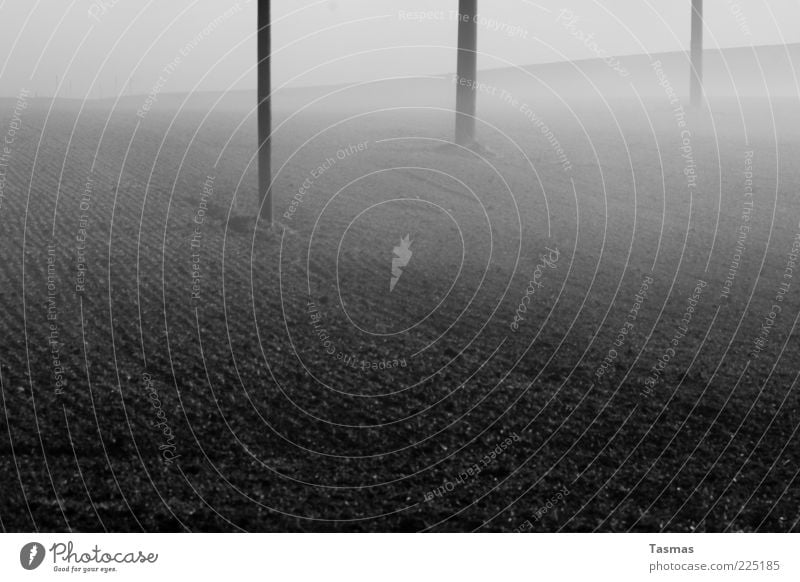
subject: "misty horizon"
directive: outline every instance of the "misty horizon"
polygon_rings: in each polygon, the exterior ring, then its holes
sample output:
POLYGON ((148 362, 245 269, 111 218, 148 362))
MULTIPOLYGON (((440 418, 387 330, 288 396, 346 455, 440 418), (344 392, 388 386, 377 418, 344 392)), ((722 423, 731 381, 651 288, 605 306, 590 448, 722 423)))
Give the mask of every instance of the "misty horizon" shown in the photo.
MULTIPOLYGON (((147 94, 169 61, 181 59, 164 84, 165 94, 255 88, 255 3, 249 0, 221 3, 202 0, 177 2, 159 10, 119 0, 79 4, 71 11, 55 0, 42 0, 33 5, 5 3, 0 10, 0 45, 10 54, 30 53, 34 65, 17 58, 0 61, 1 96, 14 97, 18 86, 42 96, 58 96, 102 98, 119 94, 147 94), (125 49, 130 46, 144 46, 148 49, 140 55, 125 49), (51 30, 45 37, 35 32, 37 26, 51 30), (76 28, 84 31, 80 35, 65 33, 76 28)), ((390 0, 337 2, 332 0, 301 5, 283 0, 274 3, 274 73, 276 86, 315 87, 413 75, 445 75, 454 68, 456 39, 455 2, 411 0, 399 6, 390 0)), ((688 51, 688 0, 661 5, 637 4, 615 12, 586 0, 576 0, 568 9, 530 3, 481 6, 479 29, 479 70, 593 60, 599 52, 617 58, 688 51)), ((706 50, 759 47, 800 42, 800 32, 786 37, 777 23, 798 19, 800 7, 789 0, 779 0, 756 10, 755 5, 737 1, 708 5, 706 50)))

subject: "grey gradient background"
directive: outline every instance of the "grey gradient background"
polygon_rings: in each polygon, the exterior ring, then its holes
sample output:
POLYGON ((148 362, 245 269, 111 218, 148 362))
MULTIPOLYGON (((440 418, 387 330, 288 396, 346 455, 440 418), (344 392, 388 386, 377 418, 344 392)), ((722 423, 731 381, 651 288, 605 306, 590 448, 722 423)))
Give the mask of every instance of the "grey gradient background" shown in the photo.
MULTIPOLYGON (((60 82, 59 97, 107 97, 122 93, 146 94, 162 67, 209 23, 224 16, 210 36, 198 44, 170 78, 165 92, 188 92, 197 85, 198 90, 254 89, 256 1, 240 0, 97 0, 4 0, 0 4, 0 96, 14 97, 22 85, 41 96, 53 95, 60 82), (225 11, 233 8, 235 12, 224 18, 225 11), (232 82, 243 74, 244 78, 234 86, 232 82)), ((274 0, 274 78, 276 85, 309 86, 368 80, 390 76, 452 73, 457 28, 449 13, 458 9, 456 0, 323 0, 319 1, 274 0), (416 10, 442 11, 445 16, 421 21, 404 21, 399 12, 416 10), (430 47, 408 53, 404 46, 430 47), (319 63, 343 57, 341 61, 318 67, 319 63)), ((595 57, 588 48, 568 37, 554 20, 559 9, 571 9, 585 28, 595 34, 608 54, 621 55, 687 50, 689 35, 689 1, 617 0, 606 1, 578 0, 562 3, 522 1, 481 2, 481 17, 524 28, 524 33, 510 34, 483 26, 480 35, 480 69, 504 66, 503 60, 519 65, 595 57)), ((800 21, 800 1, 790 0, 710 0, 706 5, 706 49, 800 42, 800 27, 787 25, 800 21), (744 19, 751 34, 745 35, 739 26, 744 19)))

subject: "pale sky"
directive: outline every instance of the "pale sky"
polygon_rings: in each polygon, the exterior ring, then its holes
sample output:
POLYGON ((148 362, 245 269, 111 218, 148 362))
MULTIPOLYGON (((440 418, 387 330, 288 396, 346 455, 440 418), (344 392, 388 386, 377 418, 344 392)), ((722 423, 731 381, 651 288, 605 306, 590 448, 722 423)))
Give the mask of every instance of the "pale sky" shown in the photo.
MULTIPOLYGON (((122 91, 129 78, 133 93, 146 93, 160 81, 165 92, 254 88, 256 0, 0 0, 0 96, 15 96, 22 87, 42 95, 52 95, 59 81, 61 97, 108 96, 122 91)), ((276 84, 317 85, 408 75, 443 74, 454 70, 457 0, 273 0, 274 79, 276 84), (437 12, 421 20, 400 13, 420 10, 437 12)), ((690 0, 480 0, 479 67, 485 68, 594 57, 591 51, 574 34, 593 34, 598 48, 612 55, 683 50, 688 46, 690 0), (569 29, 561 10, 569 10, 576 18, 569 29)), ((800 42, 800 0, 705 0, 707 48, 800 42)))

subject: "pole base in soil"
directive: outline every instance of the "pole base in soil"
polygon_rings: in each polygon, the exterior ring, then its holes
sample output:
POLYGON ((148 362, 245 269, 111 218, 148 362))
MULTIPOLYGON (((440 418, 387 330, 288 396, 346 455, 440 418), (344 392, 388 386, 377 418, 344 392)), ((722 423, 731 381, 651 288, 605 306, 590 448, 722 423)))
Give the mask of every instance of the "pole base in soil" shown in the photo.
POLYGON ((495 159, 501 157, 498 153, 482 144, 478 140, 474 140, 462 144, 454 143, 447 143, 437 147, 436 150, 439 152, 454 155, 468 155, 472 153, 485 158, 491 158, 495 159))

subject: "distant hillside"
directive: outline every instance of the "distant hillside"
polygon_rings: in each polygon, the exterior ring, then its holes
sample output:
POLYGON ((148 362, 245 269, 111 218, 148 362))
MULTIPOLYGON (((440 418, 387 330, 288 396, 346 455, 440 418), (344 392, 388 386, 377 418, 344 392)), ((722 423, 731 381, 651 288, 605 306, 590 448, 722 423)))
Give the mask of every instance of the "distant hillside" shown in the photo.
MULTIPOLYGON (((688 94, 689 68, 688 54, 683 51, 648 55, 621 56, 611 65, 599 59, 539 64, 521 67, 484 70, 479 72, 479 95, 482 106, 501 103, 500 94, 504 90, 516 97, 534 98, 540 102, 554 99, 577 100, 636 98, 637 93, 644 98, 663 97, 666 89, 660 85, 652 64, 658 60, 671 87, 682 97, 688 94)), ((708 97, 782 98, 800 95, 800 44, 705 50, 704 61, 705 87, 708 97)), ((395 79, 358 84, 277 89, 274 100, 276 110, 291 111, 314 101, 320 109, 351 109, 412 106, 453 108, 455 76, 451 73, 435 76, 395 79)), ((232 92, 164 93, 157 95, 152 110, 170 111, 179 108, 195 110, 252 110, 256 103, 256 91, 230 91, 232 92)), ((147 94, 121 97, 116 107, 140 109, 148 99, 147 94)), ((111 107, 114 98, 88 101, 87 106, 111 107)), ((79 106, 80 100, 60 100, 63 106, 79 106)))

